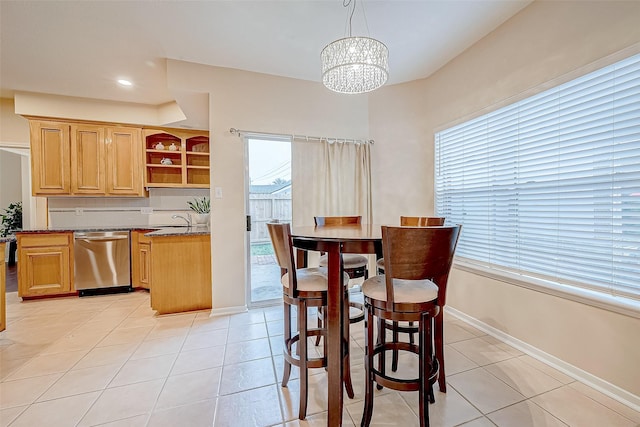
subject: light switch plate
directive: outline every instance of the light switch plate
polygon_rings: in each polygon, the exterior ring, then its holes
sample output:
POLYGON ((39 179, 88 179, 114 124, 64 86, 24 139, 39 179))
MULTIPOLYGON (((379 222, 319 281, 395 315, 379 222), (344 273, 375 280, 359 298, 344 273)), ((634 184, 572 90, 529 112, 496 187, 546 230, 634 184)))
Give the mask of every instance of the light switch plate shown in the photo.
POLYGON ((142 207, 140 211, 141 211, 141 214, 144 214, 149 215, 153 213, 153 208, 151 207, 142 207))
POLYGON ((215 187, 214 190, 214 197, 217 199, 221 199, 223 198, 223 194, 222 187, 215 187))
POLYGON ((84 213, 82 208, 75 208, 75 214, 76 216, 80 216, 84 213))

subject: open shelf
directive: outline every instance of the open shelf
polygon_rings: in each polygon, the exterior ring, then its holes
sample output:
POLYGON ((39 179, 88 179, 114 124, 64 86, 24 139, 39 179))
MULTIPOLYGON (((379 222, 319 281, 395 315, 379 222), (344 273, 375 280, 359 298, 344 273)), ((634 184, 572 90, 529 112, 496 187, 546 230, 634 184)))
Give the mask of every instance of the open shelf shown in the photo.
POLYGON ((182 184, 182 167, 180 166, 149 165, 147 165, 147 181, 156 184, 182 184))
POLYGON ((179 168, 182 164, 182 157, 181 153, 177 152, 166 152, 154 150, 148 150, 146 154, 146 161, 147 165, 179 166, 179 168), (168 163, 163 163, 163 159, 165 162, 170 161, 169 165, 168 163))
POLYGON ((146 165, 145 186, 150 187, 185 187, 208 188, 210 184, 209 174, 210 162, 210 153, 209 138, 206 131, 190 131, 179 129, 163 129, 157 130, 145 129, 145 161, 146 165))

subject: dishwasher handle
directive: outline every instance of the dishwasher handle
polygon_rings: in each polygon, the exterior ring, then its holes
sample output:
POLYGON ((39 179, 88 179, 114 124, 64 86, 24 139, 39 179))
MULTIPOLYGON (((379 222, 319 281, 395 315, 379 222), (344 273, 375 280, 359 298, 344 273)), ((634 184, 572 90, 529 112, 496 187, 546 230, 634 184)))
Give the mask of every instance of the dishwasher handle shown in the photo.
POLYGON ((122 240, 129 239, 128 233, 127 235, 98 236, 90 236, 82 234, 76 234, 74 237, 75 240, 81 240, 89 242, 94 241, 109 241, 122 240))

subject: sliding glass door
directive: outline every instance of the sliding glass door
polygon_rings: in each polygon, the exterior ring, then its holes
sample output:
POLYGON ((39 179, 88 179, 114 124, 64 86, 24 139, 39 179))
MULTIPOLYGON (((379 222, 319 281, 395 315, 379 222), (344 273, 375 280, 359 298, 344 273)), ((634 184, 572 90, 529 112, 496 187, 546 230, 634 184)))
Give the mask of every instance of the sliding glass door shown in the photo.
POLYGON ((291 138, 254 135, 256 136, 245 136, 247 181, 249 184, 246 192, 248 240, 248 277, 247 302, 249 306, 269 305, 282 301, 282 288, 280 282, 280 270, 276 263, 266 224, 270 221, 290 222, 292 218, 291 175, 291 138))

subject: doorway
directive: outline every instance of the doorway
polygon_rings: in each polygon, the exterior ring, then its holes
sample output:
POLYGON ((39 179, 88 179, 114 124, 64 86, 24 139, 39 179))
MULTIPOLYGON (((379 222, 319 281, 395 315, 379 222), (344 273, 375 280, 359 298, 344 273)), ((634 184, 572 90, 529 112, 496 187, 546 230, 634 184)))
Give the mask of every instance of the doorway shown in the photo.
POLYGON ((291 173, 291 139, 287 137, 252 135, 245 138, 246 160, 246 181, 248 185, 246 193, 246 206, 248 229, 247 235, 248 259, 248 277, 247 302, 249 307, 254 307, 272 305, 280 302, 282 298, 282 287, 280 281, 280 269, 276 261, 266 225, 269 221, 292 222, 291 173))

